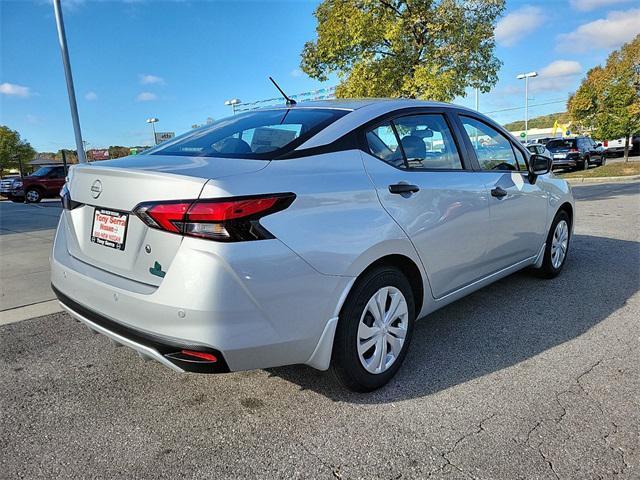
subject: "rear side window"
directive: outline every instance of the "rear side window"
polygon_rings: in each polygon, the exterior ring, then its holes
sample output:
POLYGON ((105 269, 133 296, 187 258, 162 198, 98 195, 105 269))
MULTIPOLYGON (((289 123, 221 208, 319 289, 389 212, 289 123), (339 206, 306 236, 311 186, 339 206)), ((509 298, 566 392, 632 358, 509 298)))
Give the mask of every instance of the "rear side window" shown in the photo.
POLYGON ((511 143, 503 134, 486 124, 470 117, 460 116, 465 131, 469 138, 474 149, 481 169, 484 170, 511 170, 516 171, 520 169, 511 143))
POLYGON ((399 168, 406 168, 418 170, 463 169, 455 142, 444 117, 439 114, 422 114, 401 117, 373 128, 366 133, 367 142, 371 153, 386 162, 399 168))
POLYGON ((190 132, 152 150, 147 153, 162 155, 200 156, 224 157, 248 159, 270 159, 287 153, 347 113, 349 111, 330 109, 313 109, 296 108, 292 109, 279 109, 248 112, 223 119, 204 128, 190 132))

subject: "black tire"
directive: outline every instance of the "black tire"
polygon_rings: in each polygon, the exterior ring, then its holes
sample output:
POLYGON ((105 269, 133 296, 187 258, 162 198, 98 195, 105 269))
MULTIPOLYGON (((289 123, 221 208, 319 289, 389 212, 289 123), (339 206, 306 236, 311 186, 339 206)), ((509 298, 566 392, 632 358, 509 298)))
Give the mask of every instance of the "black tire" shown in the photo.
POLYGON ((583 170, 588 170, 589 168, 589 161, 590 161, 588 156, 586 157, 585 157, 583 162, 582 165, 581 164, 583 170))
POLYGON ((560 210, 556 215, 552 223, 547 237, 542 266, 538 269, 536 271, 540 277, 549 279, 558 276, 563 268, 569 253, 569 250, 571 238, 571 221, 566 211, 560 210), (551 253, 553 236, 557 226, 563 219, 568 224, 568 232, 567 251, 564 258, 558 268, 553 266, 551 253))
POLYGON ((397 269, 392 267, 378 267, 366 273, 358 280, 346 300, 341 311, 335 335, 331 363, 332 371, 342 385, 353 391, 360 392, 368 392, 384 386, 396 373, 401 366, 411 341, 415 320, 415 307, 413 293, 409 282, 405 275, 397 269), (395 361, 386 371, 376 374, 368 372, 361 363, 357 350, 359 325, 362 314, 367 304, 377 291, 388 286, 396 287, 406 299, 408 314, 407 329, 404 343, 395 361))
POLYGON ((25 203, 39 203, 42 199, 42 194, 39 189, 35 188, 31 188, 27 190, 26 189, 24 200, 25 198, 25 203))
POLYGON ((606 164, 606 158, 604 155, 601 157, 600 166, 605 166, 606 164))

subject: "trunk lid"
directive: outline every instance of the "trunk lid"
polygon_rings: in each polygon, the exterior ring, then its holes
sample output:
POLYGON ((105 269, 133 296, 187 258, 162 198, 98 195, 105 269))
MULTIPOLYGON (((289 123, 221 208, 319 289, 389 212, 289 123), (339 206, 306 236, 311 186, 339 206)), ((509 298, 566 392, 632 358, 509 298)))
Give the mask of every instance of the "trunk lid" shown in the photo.
MULTIPOLYGON (((269 161, 237 159, 149 155, 78 165, 71 169, 68 180, 68 186, 72 200, 84 204, 72 210, 64 210, 67 245, 70 254, 81 261, 126 278, 152 285, 160 285, 182 241, 182 236, 150 228, 131 212, 140 203, 152 201, 198 199, 207 180, 257 171, 267 166, 269 161), (120 222, 126 217, 123 247, 101 239, 92 240, 93 234, 107 215, 108 220, 104 228, 109 228, 109 221, 120 222)), ((123 233, 119 226, 118 235, 123 233)))

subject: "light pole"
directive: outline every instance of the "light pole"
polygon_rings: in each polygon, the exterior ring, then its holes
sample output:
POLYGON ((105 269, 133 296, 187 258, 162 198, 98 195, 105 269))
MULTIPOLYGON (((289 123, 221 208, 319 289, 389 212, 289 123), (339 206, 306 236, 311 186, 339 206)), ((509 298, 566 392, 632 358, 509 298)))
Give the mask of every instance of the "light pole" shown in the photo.
POLYGON ((536 77, 538 74, 534 70, 533 72, 525 73, 517 75, 517 79, 525 79, 525 144, 528 140, 528 82, 529 78, 536 77))
POLYGON ((83 146, 82 137, 79 119, 72 75, 64 25, 61 7, 60 0, 53 0, 54 12, 56 23, 64 70, 73 125, 78 158, 79 162, 86 163, 86 158, 83 146))
POLYGON ((241 100, 237 98, 232 98, 234 99, 227 100, 223 103, 227 106, 231 106, 232 108, 232 112, 235 116, 236 110, 236 105, 239 105, 241 102, 241 100))
POLYGON ((153 144, 156 145, 157 145, 155 123, 159 121, 159 119, 154 117, 153 117, 146 119, 146 122, 151 124, 153 133, 153 144))

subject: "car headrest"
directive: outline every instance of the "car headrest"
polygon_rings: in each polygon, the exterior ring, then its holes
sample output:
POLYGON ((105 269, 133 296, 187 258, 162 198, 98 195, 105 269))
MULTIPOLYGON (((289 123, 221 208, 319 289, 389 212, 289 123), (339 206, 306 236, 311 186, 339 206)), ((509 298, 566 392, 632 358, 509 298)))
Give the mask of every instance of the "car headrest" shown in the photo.
POLYGON ((409 159, 413 158, 417 158, 424 159, 426 156, 426 146, 424 142, 420 137, 412 135, 407 135, 401 139, 401 143, 406 155, 409 159))
POLYGON ((252 152, 251 148, 248 143, 241 139, 231 137, 226 139, 219 150, 220 153, 230 154, 239 153, 250 153, 252 152))

